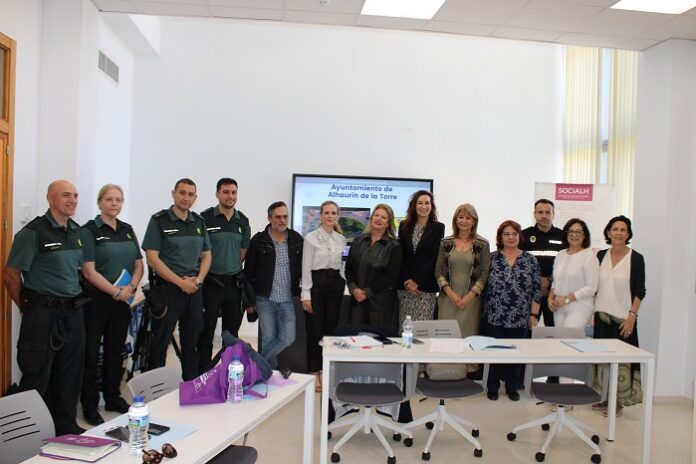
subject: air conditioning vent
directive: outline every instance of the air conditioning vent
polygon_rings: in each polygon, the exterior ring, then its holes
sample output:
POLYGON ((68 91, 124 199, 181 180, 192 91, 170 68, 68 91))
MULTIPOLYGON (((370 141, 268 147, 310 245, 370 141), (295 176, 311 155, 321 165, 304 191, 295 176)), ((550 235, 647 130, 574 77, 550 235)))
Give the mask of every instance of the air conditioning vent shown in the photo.
POLYGON ((117 83, 119 82, 119 66, 103 53, 104 52, 99 51, 99 60, 98 67, 108 76, 117 83))

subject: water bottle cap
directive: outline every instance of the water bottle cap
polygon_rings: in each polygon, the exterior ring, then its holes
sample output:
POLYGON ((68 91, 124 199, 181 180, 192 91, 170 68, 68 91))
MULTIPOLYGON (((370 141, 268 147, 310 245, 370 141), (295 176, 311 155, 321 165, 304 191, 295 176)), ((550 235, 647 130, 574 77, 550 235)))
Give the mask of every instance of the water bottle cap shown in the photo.
POLYGON ((144 396, 140 395, 136 395, 135 397, 134 395, 134 403, 144 403, 144 396))
POLYGON ((240 361, 240 356, 237 355, 233 357, 233 361, 240 361))

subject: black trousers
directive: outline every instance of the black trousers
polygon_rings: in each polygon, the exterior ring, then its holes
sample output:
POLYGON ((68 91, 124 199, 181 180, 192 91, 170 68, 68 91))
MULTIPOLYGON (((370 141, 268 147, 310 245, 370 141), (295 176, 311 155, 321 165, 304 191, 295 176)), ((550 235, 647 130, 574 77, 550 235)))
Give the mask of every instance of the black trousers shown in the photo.
POLYGON ((92 299, 84 308, 84 318, 86 331, 84 371, 81 400, 83 410, 96 410, 99 402, 98 365, 98 352, 103 339, 103 367, 101 384, 105 402, 112 403, 120 397, 120 387, 123 371, 123 361, 122 352, 131 317, 130 307, 126 303, 113 300, 110 295, 100 291, 87 293, 92 299))
POLYGON ((85 333, 83 308, 66 309, 48 306, 42 303, 37 303, 23 311, 17 347, 17 362, 22 374, 19 387, 21 391, 36 389, 42 397, 53 417, 57 435, 73 432, 76 426, 76 411, 81 389, 84 359, 85 333))
POLYGON ((308 372, 319 372, 322 368, 322 348, 318 344, 324 335, 332 335, 338 323, 345 286, 345 281, 341 276, 338 270, 330 269, 312 271, 312 280, 311 299, 313 313, 304 312, 307 337, 308 372))
POLYGON ((149 370, 165 366, 167 349, 177 323, 179 324, 179 331, 181 352, 182 380, 190 380, 198 376, 198 365, 199 357, 197 348, 199 337, 203 328, 203 313, 202 294, 200 290, 190 295, 186 294, 173 284, 162 283, 162 293, 168 309, 165 315, 162 319, 152 321, 152 327, 153 337, 151 341, 151 346, 149 370))
MULTIPOLYGON (((522 371, 523 364, 491 364, 489 368, 487 387, 489 391, 497 392, 500 386, 500 381, 504 379, 506 391, 514 391, 519 388, 518 381, 522 371)), ((526 338, 529 330, 526 326, 521 328, 508 328, 489 325, 484 320, 482 327, 484 335, 499 338, 526 338)))
POLYGON ((229 284, 222 286, 208 278, 203 285, 203 329, 198 342, 198 350, 199 356, 198 371, 200 375, 207 370, 212 358, 213 342, 218 317, 222 316, 222 331, 227 330, 237 338, 242 321, 242 314, 241 301, 242 297, 241 288, 233 284, 229 284))

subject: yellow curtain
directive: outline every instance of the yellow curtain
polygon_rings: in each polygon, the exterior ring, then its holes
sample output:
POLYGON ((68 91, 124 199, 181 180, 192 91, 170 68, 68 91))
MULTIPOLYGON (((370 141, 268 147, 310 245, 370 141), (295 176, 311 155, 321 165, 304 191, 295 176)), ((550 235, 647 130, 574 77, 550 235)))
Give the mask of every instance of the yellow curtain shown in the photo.
POLYGON ((612 50, 612 71, 609 118, 608 158, 607 175, 607 182, 614 184, 615 212, 619 214, 631 215, 633 207, 634 169, 636 129, 636 104, 637 70, 638 53, 630 51, 612 50))
POLYGON ((565 182, 580 183, 595 183, 598 179, 598 166, 601 149, 600 114, 601 80, 601 50, 597 48, 567 46, 565 56, 565 96, 564 119, 564 155, 563 164, 564 172, 563 177, 565 182))

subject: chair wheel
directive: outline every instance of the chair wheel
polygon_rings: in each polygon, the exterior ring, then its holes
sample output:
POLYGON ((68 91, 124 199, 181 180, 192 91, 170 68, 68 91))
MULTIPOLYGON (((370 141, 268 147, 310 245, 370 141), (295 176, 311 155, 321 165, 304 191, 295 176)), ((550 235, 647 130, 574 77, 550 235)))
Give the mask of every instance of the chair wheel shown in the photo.
POLYGON ((413 439, 411 438, 408 438, 404 439, 404 445, 407 447, 411 447, 413 444, 413 439))
POLYGON ((592 442, 596 443, 594 444, 599 444, 600 442, 600 437, 596 434, 591 437, 592 442))
POLYGON ((392 437, 393 441, 397 442, 401 441, 401 434, 397 433, 396 433, 392 435, 392 437))
POLYGON ((339 454, 334 452, 334 453, 331 454, 331 461, 332 463, 336 463, 340 462, 340 456, 339 454))
POLYGON ((428 430, 432 430, 434 426, 434 423, 430 421, 428 423, 427 421, 425 425, 428 430))
POLYGON ((599 454, 593 454, 591 457, 591 461, 595 464, 599 464, 601 461, 601 455, 599 454))
POLYGON ((508 441, 514 441, 516 438, 516 433, 511 432, 507 434, 507 437, 508 441))
POLYGON ((430 452, 423 452, 421 456, 421 459, 424 461, 429 461, 430 459, 430 452))
POLYGON ((474 456, 478 458, 478 457, 482 457, 483 453, 482 449, 475 449, 474 452, 474 456))
POLYGON ((550 424, 542 424, 541 427, 541 429, 545 431, 549 431, 550 429, 550 424))
POLYGON ((543 462, 545 458, 545 453, 539 452, 538 451, 535 455, 536 461, 539 462, 543 462))
POLYGON ((472 429, 471 434, 474 437, 479 437, 480 434, 479 429, 472 429))
POLYGON ((395 464, 396 462, 396 457, 394 456, 389 456, 387 459, 387 464, 395 464))
POLYGON ((332 432, 328 431, 330 432, 327 432, 327 439, 330 440, 332 439, 332 432))

